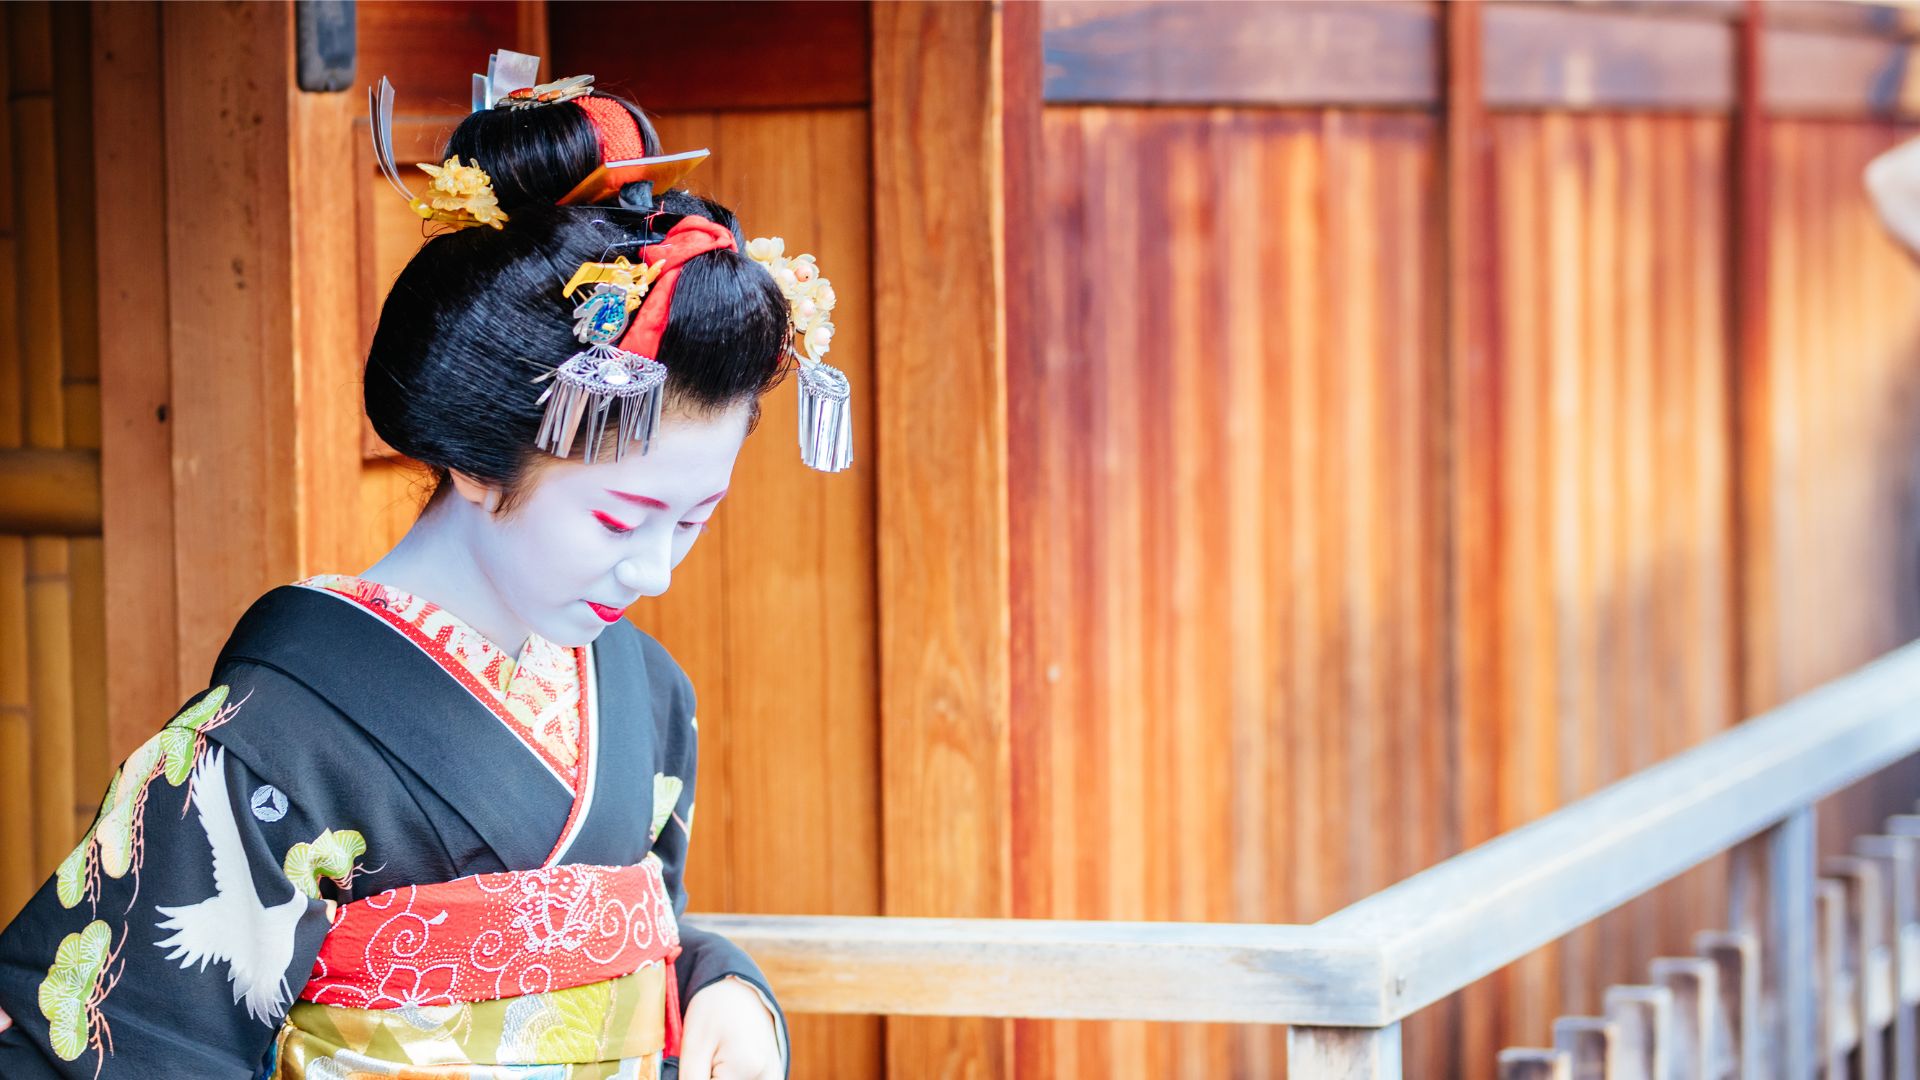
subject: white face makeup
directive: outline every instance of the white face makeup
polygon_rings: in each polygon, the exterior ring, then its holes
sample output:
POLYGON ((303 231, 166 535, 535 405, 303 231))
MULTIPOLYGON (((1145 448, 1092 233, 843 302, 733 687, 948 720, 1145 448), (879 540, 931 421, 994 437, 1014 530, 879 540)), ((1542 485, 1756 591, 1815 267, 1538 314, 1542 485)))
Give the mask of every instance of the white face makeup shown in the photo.
POLYGON ((473 558, 501 610, 530 632, 565 647, 589 644, 635 600, 664 593, 677 566, 706 528, 727 488, 747 430, 750 404, 743 404, 700 420, 672 414, 665 416, 645 455, 630 451, 622 460, 603 459, 589 465, 560 460, 544 466, 530 479, 530 488, 508 514, 487 514, 467 535, 473 558))

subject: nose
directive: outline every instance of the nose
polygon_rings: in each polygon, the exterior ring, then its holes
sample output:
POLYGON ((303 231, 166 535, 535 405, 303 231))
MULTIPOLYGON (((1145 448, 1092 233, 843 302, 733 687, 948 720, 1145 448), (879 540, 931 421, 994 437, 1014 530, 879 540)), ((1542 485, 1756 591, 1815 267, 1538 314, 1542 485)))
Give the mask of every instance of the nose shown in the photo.
POLYGON ((615 565, 614 574, 616 581, 624 588, 632 590, 641 596, 650 597, 661 595, 667 590, 672 572, 671 535, 662 542, 648 545, 642 550, 637 550, 615 565))

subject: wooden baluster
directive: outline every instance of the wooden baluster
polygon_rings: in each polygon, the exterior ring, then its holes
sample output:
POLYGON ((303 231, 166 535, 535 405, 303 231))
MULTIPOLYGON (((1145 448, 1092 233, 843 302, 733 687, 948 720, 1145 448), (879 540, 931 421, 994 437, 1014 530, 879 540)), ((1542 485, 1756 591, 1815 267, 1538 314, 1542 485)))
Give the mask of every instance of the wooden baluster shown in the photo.
POLYGON ((1618 1029, 1610 1020, 1598 1017, 1564 1017, 1556 1020, 1553 1027, 1555 1049, 1566 1054, 1569 1060, 1569 1080, 1616 1080, 1615 1066, 1618 1029))
POLYGON ((1571 1080, 1571 1057, 1560 1050, 1529 1048, 1508 1048, 1498 1052, 1498 1080, 1571 1080))
POLYGON ((1888 1074, 1894 1080, 1920 1080, 1920 992, 1920 889, 1916 874, 1920 874, 1920 835, 1878 835, 1861 837, 1856 842, 1856 851, 1879 864, 1885 889, 1885 917, 1882 932, 1889 947, 1893 980, 1894 1016, 1887 1047, 1888 1074))
POLYGON ((1885 915, 1885 888, 1878 863, 1856 855, 1829 857, 1824 870, 1845 889, 1847 964, 1853 975, 1853 1003, 1857 1080, 1885 1080, 1884 1033, 1891 1027, 1894 1009, 1893 964, 1883 934, 1885 915))
POLYGON ((1761 989, 1758 1010, 1742 1018, 1748 1055, 1773 1080, 1813 1080, 1823 1053, 1818 1042, 1819 1018, 1815 1002, 1815 878, 1817 870, 1815 812, 1807 806, 1731 851, 1729 905, 1733 930, 1749 934, 1754 942, 1761 989))
POLYGON ((1672 1006, 1667 1056, 1668 1076, 1674 1080, 1696 1080, 1717 1076, 1709 1046, 1719 1005, 1718 970, 1712 961, 1696 957, 1663 957, 1651 961, 1650 972, 1653 982, 1671 994, 1672 1006))
POLYGON ((1846 962, 1845 887, 1837 881, 1822 878, 1815 886, 1815 977, 1817 1036, 1816 1045, 1820 1066, 1828 1080, 1840 1080, 1847 1075, 1848 1053, 1857 1034, 1853 1017, 1854 992, 1846 962))
POLYGON ((1618 1030, 1613 1076, 1618 1080, 1670 1080, 1668 1054, 1670 1039, 1672 1003, 1671 994, 1661 986, 1609 986, 1604 997, 1605 1012, 1618 1030))
POLYGON ((1718 1000, 1713 1016, 1709 1048, 1712 1065, 1707 1075, 1712 1080, 1762 1080, 1763 1068, 1755 1026, 1760 1015, 1761 981, 1757 941, 1750 934, 1734 931, 1703 931, 1694 937, 1695 952, 1716 965, 1718 1000))
POLYGON ((1288 1030, 1288 1075, 1291 1080, 1402 1080, 1401 1031, 1399 1024, 1377 1029, 1292 1026, 1288 1030))

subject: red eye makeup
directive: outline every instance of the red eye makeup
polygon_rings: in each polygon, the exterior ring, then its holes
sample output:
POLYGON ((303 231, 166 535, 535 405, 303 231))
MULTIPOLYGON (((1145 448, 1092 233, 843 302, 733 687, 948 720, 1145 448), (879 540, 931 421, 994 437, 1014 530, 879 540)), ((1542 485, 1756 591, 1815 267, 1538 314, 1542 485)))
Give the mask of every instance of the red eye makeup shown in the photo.
POLYGON ((602 511, 594 510, 593 515, 603 526, 611 532, 622 534, 630 533, 634 527, 602 511))

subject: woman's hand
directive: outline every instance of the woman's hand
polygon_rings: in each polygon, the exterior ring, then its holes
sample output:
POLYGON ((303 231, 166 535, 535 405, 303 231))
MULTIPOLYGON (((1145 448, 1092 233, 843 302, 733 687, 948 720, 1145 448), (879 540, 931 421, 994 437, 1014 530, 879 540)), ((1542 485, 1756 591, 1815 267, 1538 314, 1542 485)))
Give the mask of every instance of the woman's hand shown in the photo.
POLYGON ((730 976, 704 987, 692 997, 684 1017, 679 1075, 682 1080, 781 1080, 783 1072, 774 1017, 752 986, 730 976))

